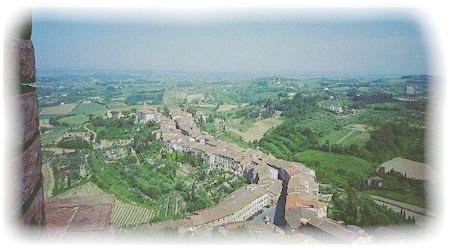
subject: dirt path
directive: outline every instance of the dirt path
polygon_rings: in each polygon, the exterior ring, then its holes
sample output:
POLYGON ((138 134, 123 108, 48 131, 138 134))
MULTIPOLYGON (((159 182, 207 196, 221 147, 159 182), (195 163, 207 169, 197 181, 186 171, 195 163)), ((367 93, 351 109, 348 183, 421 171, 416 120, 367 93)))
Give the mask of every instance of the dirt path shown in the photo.
POLYGON ((94 136, 93 140, 92 140, 95 145, 95 143, 97 135, 97 133, 92 130, 91 131, 88 127, 87 129, 87 124, 90 122, 86 122, 83 127, 85 128, 83 129, 85 129, 89 132, 93 134, 94 136))
POLYGON ((136 159, 138 164, 140 165, 141 164, 138 156, 135 150, 131 148, 131 152, 136 159))
POLYGON ((52 169, 48 163, 46 163, 42 165, 42 172, 44 180, 43 188, 44 190, 44 200, 48 200, 52 197, 52 193, 54 188, 55 183, 52 169))

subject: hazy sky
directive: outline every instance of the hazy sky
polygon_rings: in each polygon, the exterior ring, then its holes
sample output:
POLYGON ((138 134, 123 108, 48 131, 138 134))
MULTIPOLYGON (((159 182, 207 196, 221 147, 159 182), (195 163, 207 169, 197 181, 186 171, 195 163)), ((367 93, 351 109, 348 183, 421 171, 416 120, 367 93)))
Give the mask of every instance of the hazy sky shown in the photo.
POLYGON ((411 17, 405 14, 381 11, 366 13, 353 10, 349 12, 319 11, 288 11, 284 10, 268 11, 215 11, 183 12, 131 11, 73 10, 69 11, 36 9, 33 12, 33 31, 32 38, 34 42, 37 68, 41 70, 59 68, 167 70, 198 71, 275 72, 326 72, 372 74, 428 74, 425 38, 421 29, 411 17))

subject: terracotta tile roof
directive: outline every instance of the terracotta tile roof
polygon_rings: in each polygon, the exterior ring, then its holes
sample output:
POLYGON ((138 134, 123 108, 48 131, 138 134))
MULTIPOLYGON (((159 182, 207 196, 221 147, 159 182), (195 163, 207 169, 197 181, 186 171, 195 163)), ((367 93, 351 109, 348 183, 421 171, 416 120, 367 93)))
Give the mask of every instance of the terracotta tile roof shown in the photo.
POLYGON ((310 225, 331 235, 340 240, 347 242, 353 242, 355 241, 359 238, 359 234, 355 233, 348 229, 343 225, 336 222, 327 218, 313 218, 308 221, 310 225))
POLYGON ((299 207, 305 207, 322 208, 325 206, 322 202, 315 200, 307 198, 297 193, 295 193, 287 195, 285 207, 286 212, 289 209, 299 207))

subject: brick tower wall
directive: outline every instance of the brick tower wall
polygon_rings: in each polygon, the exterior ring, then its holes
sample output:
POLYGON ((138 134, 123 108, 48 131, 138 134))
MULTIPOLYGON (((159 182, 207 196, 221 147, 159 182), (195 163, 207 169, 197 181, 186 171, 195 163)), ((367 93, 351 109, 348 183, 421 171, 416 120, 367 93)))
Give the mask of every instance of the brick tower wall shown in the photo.
POLYGON ((36 78, 35 74, 36 70, 35 66, 34 49, 31 39, 31 15, 30 13, 28 22, 23 26, 21 32, 14 37, 12 43, 13 55, 15 60, 16 72, 15 71, 17 81, 20 86, 20 93, 12 97, 17 105, 19 119, 20 118, 19 131, 21 139, 21 147, 15 160, 20 165, 19 176, 19 187, 18 212, 20 219, 24 224, 37 225, 45 225, 43 185, 43 179, 41 171, 42 163, 41 144, 39 128, 39 120, 38 99, 35 88, 27 84, 34 83, 36 78))

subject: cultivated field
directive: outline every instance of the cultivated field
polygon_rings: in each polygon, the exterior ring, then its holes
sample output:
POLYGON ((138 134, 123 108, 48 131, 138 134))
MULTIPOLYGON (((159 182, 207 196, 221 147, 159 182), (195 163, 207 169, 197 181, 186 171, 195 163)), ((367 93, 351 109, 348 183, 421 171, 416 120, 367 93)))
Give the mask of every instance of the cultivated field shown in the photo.
POLYGON ((236 129, 230 129, 232 132, 242 137, 242 138, 245 142, 249 142, 257 140, 260 140, 266 132, 272 128, 277 126, 281 124, 283 122, 278 118, 269 118, 254 122, 253 126, 247 129, 246 132, 242 132, 236 129))
POLYGON ((61 198, 75 197, 88 196, 94 195, 105 194, 104 193, 98 186, 91 182, 87 182, 87 183, 71 189, 70 190, 59 195, 56 197, 61 198))
POLYGON ((152 210, 138 206, 123 202, 119 200, 116 200, 112 213, 111 224, 115 227, 121 227, 132 226, 147 223, 149 223, 156 213, 152 210))
POLYGON ((62 123, 66 123, 69 125, 80 125, 85 123, 90 120, 89 119, 86 115, 80 114, 82 115, 77 115, 65 117, 58 119, 58 121, 62 123))
POLYGON ((75 152, 75 149, 70 149, 54 148, 43 148, 43 150, 54 152, 57 156, 58 155, 65 153, 71 153, 75 152))
POLYGON ((393 170, 399 172, 407 176, 407 177, 421 180, 428 179, 432 179, 436 177, 436 173, 433 173, 432 169, 427 166, 427 164, 406 159, 404 158, 398 157, 391 160, 384 162, 380 167, 385 167, 385 172, 390 172, 388 171, 393 170))
POLYGON ((185 101, 188 94, 188 92, 186 91, 166 91, 163 97, 162 104, 169 105, 177 104, 181 104, 185 101))
POLYGON ((342 128, 344 129, 334 131, 326 135, 320 139, 320 143, 326 143, 328 140, 331 145, 336 144, 338 144, 344 146, 348 146, 352 144, 358 145, 359 146, 363 146, 369 141, 370 137, 368 133, 364 131, 358 129, 352 128, 346 127, 348 128, 342 128))
POLYGON ((126 107, 127 105, 127 104, 123 102, 113 101, 112 102, 108 102, 107 104, 110 109, 121 107, 126 107))
POLYGON ((199 100, 200 101, 204 99, 204 94, 191 94, 193 95, 189 95, 186 97, 187 103, 193 102, 191 101, 195 100, 199 100))
POLYGON ((113 140, 108 140, 102 139, 101 141, 100 139, 100 143, 98 147, 99 149, 103 149, 118 145, 119 146, 124 147, 130 144, 133 140, 131 139, 113 140))
POLYGON ((223 104, 222 106, 221 104, 217 110, 219 112, 225 112, 231 110, 232 110, 239 107, 239 105, 235 104, 223 104))
POLYGON ((191 106, 202 108, 215 108, 218 106, 215 104, 194 104, 191 106))
POLYGON ((49 119, 40 119, 39 122, 39 126, 41 127, 50 128, 54 127, 50 124, 49 123, 49 119))
POLYGON ((74 109, 73 112, 73 113, 78 114, 101 114, 105 112, 106 110, 106 106, 96 103, 89 103, 87 104, 81 104, 74 109))
POLYGON ((45 131, 46 132, 42 134, 42 140, 41 142, 43 146, 54 145, 58 142, 67 130, 67 128, 61 127, 55 127, 45 131))
POLYGON ((52 115, 63 114, 67 114, 77 107, 77 104, 75 103, 70 103, 68 104, 64 104, 56 106, 46 107, 44 108, 40 114, 43 115, 52 115))

